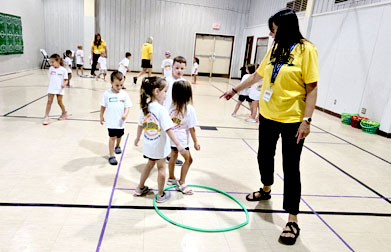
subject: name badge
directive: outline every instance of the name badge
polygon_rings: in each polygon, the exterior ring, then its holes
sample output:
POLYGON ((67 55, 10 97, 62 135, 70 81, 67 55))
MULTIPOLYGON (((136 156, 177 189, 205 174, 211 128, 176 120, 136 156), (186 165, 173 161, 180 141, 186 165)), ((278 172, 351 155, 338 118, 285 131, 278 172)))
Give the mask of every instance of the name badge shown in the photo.
POLYGON ((269 89, 266 89, 263 95, 263 100, 266 100, 264 101, 269 102, 271 97, 273 93, 273 90, 269 89))

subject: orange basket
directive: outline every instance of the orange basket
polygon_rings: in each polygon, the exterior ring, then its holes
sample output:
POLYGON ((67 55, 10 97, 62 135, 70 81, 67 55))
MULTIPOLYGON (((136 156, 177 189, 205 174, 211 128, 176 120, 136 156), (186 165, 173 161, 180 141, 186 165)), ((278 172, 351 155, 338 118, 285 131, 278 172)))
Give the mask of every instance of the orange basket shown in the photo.
POLYGON ((361 120, 368 120, 368 118, 357 116, 351 116, 351 126, 355 128, 359 128, 360 130, 361 126, 360 124, 361 120))

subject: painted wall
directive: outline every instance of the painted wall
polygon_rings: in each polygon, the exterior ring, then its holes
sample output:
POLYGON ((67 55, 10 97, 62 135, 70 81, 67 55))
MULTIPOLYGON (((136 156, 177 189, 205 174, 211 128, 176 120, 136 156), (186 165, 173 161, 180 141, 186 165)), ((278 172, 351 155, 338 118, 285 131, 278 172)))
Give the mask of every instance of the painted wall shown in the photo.
POLYGON ((354 8, 347 10, 313 16, 310 40, 315 44, 318 49, 319 54, 320 74, 319 89, 317 105, 337 113, 347 112, 360 113, 362 108, 366 108, 365 117, 381 122, 381 130, 390 133, 391 129, 391 73, 389 69, 389 60, 391 56, 391 31, 389 27, 391 20, 391 3, 354 8))
POLYGON ((22 28, 24 48, 24 54, 8 55, 0 55, 0 74, 4 74, 19 71, 31 69, 39 67, 43 58, 39 50, 40 48, 44 48, 45 43, 43 35, 44 31, 43 4, 42 0, 33 0, 29 1, 19 0, 14 0, 10 1, 1 1, 1 12, 18 16, 20 16, 22 21, 22 28))
POLYGON ((345 2, 337 3, 336 5, 335 0, 316 0, 315 3, 313 12, 314 14, 318 14, 333 11, 340 10, 357 7, 360 6, 373 4, 375 3, 390 2, 390 0, 349 0, 345 2))
POLYGON ((57 52, 61 57, 64 51, 68 49, 76 51, 79 44, 84 45, 84 39, 83 35, 84 31, 84 0, 43 0, 43 4, 45 24, 45 31, 44 36, 46 44, 46 52, 50 55, 57 52))
MULTIPOLYGON (((141 71, 141 48, 146 39, 150 35, 154 37, 153 72, 161 72, 161 62, 164 58, 164 51, 170 50, 174 56, 183 55, 191 65, 194 52, 195 33, 230 35, 235 36, 233 55, 233 59, 238 58, 241 46, 240 39, 243 33, 250 1, 222 0, 210 1, 204 0, 200 1, 194 0, 171 1, 165 0, 97 0, 96 7, 97 12, 96 29, 107 43, 108 47, 108 68, 117 68, 120 61, 128 50, 133 54, 129 66, 131 70, 141 71), (220 30, 212 30, 212 23, 218 23, 222 26, 220 30)), ((233 61, 231 65, 231 75, 239 77, 239 61, 233 61)), ((190 74, 191 69, 190 65, 185 73, 190 74)))

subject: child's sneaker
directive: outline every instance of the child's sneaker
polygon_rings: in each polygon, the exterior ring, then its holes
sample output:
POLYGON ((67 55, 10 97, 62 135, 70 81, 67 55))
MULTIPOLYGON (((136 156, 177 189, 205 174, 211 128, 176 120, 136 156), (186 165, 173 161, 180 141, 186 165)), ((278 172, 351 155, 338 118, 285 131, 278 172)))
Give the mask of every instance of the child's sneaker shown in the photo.
POLYGON ((174 185, 178 186, 179 184, 178 180, 174 179, 170 179, 170 177, 167 182, 167 185, 174 185))
POLYGON ((252 118, 249 118, 245 120, 248 122, 255 123, 257 122, 257 120, 252 118))
POLYGON ((44 125, 48 125, 49 123, 49 117, 45 117, 42 123, 44 125))
POLYGON ((137 77, 133 77, 133 84, 136 85, 137 83, 137 77))
POLYGON ((110 156, 108 160, 111 165, 117 165, 118 163, 115 157, 113 155, 111 158, 110 156))
POLYGON ((122 153, 121 148, 122 147, 119 146, 115 147, 115 153, 117 154, 121 154, 122 153))
POLYGON ((171 195, 172 194, 168 191, 164 191, 162 196, 158 195, 156 201, 156 202, 161 203, 163 203, 170 199, 171 195))
POLYGON ((237 114, 236 113, 232 113, 231 116, 233 117, 237 117, 237 114))
POLYGON ((64 120, 68 119, 69 116, 68 113, 64 113, 66 114, 62 114, 58 119, 59 120, 64 120))
POLYGON ((136 187, 135 194, 137 196, 142 196, 148 193, 150 190, 148 187, 149 186, 144 186, 142 189, 138 187, 136 187))

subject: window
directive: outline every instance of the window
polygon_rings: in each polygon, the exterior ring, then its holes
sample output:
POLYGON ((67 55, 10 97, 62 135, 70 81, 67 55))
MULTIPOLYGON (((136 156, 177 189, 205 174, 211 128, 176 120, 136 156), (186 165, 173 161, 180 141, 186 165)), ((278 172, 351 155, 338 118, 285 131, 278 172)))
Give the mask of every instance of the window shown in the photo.
POLYGON ((296 0, 294 1, 288 2, 286 6, 286 7, 291 9, 295 11, 296 12, 298 12, 305 11, 307 6, 307 0, 296 0))

